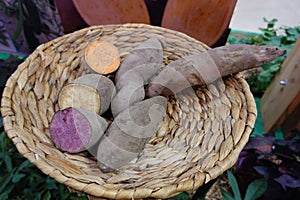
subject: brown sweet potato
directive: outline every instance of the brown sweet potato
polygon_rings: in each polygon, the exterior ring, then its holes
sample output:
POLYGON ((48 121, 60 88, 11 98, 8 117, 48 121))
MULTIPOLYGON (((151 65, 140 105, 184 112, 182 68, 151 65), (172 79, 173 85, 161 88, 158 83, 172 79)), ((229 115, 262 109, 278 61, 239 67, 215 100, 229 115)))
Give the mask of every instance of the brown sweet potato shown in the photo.
POLYGON ((151 82, 148 86, 146 91, 146 95, 152 97, 152 96, 161 95, 167 96, 176 94, 186 88, 197 85, 203 85, 208 84, 222 77, 235 73, 260 66, 269 62, 279 56, 283 55, 286 51, 273 46, 260 46, 240 44, 230 45, 215 48, 199 54, 190 55, 177 60, 166 66, 151 82))
POLYGON ((112 98, 115 96, 116 92, 115 86, 113 82, 108 78, 104 76, 97 74, 89 74, 82 76, 74 80, 74 83, 82 84, 87 85, 91 87, 93 87, 98 91, 100 98, 100 115, 106 111, 107 111, 110 105, 112 98))
POLYGON ((138 72, 143 79, 146 85, 149 81, 158 71, 161 68, 163 59, 163 41, 162 41, 157 38, 150 38, 139 45, 133 49, 131 53, 125 57, 124 61, 121 64, 116 74, 115 80, 116 84, 122 76, 127 72, 132 69, 136 72, 138 72))
POLYGON ((145 96, 145 94, 144 85, 137 82, 133 82, 131 83, 130 83, 121 88, 118 92, 114 97, 111 103, 111 111, 113 115, 114 118, 122 111, 131 105, 133 105, 133 104, 141 101, 144 100, 145 96))
POLYGON ((96 114, 87 110, 78 108, 72 108, 71 107, 59 111, 55 113, 51 121, 50 126, 50 134, 53 141, 56 147, 64 151, 72 153, 77 153, 82 151, 91 149, 99 140, 108 126, 108 122, 103 118, 96 114))
POLYGON ((140 74, 133 69, 132 69, 128 71, 121 76, 116 83, 116 90, 118 91, 123 87, 130 84, 139 85, 144 85, 144 81, 140 74))
POLYGON ((117 94, 114 97, 111 103, 111 109, 113 116, 114 117, 115 117, 122 111, 131 105, 138 102, 142 101, 145 97, 144 82, 141 76, 137 72, 132 69, 123 74, 119 80, 116 85, 117 90, 117 94))
POLYGON ((106 170, 112 170, 117 169, 126 164, 136 157, 143 149, 146 142, 154 135, 158 125, 162 120, 166 111, 167 101, 166 97, 158 96, 137 103, 129 107, 120 113, 114 120, 106 132, 103 136, 99 143, 97 157, 99 164, 101 169, 106 170))
POLYGON ((101 114, 105 112, 109 107, 112 99, 116 93, 114 83, 108 78, 104 76, 97 74, 88 74, 80 77, 76 79, 71 83, 62 88, 61 92, 60 90, 58 101, 60 109, 63 109, 69 107, 74 107, 86 109, 93 112, 101 114))
POLYGON ((156 38, 150 38, 138 46, 125 58, 116 74, 117 95, 113 99, 111 105, 111 110, 114 117, 115 117, 122 111, 131 105, 138 102, 143 100, 145 97, 144 85, 157 73, 160 68, 162 64, 163 57, 162 46, 162 42, 156 38))

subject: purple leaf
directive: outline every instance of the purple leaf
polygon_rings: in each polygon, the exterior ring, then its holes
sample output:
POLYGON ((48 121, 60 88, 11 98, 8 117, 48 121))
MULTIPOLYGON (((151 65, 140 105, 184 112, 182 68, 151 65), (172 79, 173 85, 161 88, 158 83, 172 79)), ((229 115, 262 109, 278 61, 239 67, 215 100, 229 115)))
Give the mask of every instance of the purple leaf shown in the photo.
POLYGON ((236 170, 242 173, 242 172, 246 172, 253 167, 256 163, 256 156, 254 152, 252 151, 247 151, 245 150, 240 153, 236 166, 237 168, 236 170))
POLYGON ((292 151, 297 152, 295 153, 300 153, 300 140, 278 140, 278 143, 282 144, 287 145, 288 148, 292 151))
POLYGON ((273 145, 275 141, 275 139, 274 137, 269 135, 270 136, 263 136, 265 137, 260 136, 250 137, 249 141, 245 147, 245 149, 253 149, 257 151, 258 153, 263 154, 268 154, 272 152, 273 145))
POLYGON ((297 179, 289 175, 285 174, 284 174, 279 177, 275 179, 274 180, 278 182, 283 188, 285 191, 286 189, 286 187, 293 188, 300 188, 300 179, 297 179))
POLYGON ((297 178, 300 178, 300 164, 298 162, 290 160, 284 160, 282 164, 278 167, 278 171, 283 174, 288 174, 292 175, 297 178))
POLYGON ((254 166, 253 169, 254 167, 255 171, 261 175, 266 179, 268 179, 270 175, 269 167, 259 166, 254 166))

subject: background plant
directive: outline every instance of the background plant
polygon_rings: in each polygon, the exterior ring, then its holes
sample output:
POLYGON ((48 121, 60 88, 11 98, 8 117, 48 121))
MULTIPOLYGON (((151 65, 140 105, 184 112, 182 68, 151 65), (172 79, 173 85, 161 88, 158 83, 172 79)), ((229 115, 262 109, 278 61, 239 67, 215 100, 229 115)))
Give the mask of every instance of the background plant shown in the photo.
MULTIPOLYGON (((262 179, 257 179, 251 182, 247 188, 243 199, 246 200, 255 200, 261 196, 266 190, 267 188, 267 182, 265 179, 261 178, 262 179)), ((232 172, 228 170, 227 173, 229 184, 231 187, 233 194, 228 191, 221 189, 222 196, 223 200, 240 200, 243 198, 242 197, 238 183, 235 177, 232 172)))
POLYGON ((271 82, 275 75, 280 69, 283 62, 295 43, 297 39, 300 35, 300 26, 290 27, 282 27, 276 28, 277 19, 268 20, 265 18, 263 19, 266 24, 266 28, 259 28, 262 34, 248 34, 242 37, 238 37, 237 34, 230 34, 228 39, 228 43, 233 44, 241 43, 246 44, 260 45, 264 45, 277 46, 288 51, 285 56, 281 56, 267 64, 263 65, 259 71, 256 70, 255 69, 247 80, 253 93, 260 95, 264 92, 271 82))
POLYGON ((10 199, 25 200, 29 199, 36 200, 48 200, 52 199, 69 200, 84 200, 87 198, 79 193, 75 193, 70 191, 67 187, 59 183, 53 179, 48 176, 44 174, 38 169, 19 153, 11 141, 3 131, 0 135, 0 169, 1 167, 0 176, 0 199, 3 200, 10 199))
POLYGON ((0 8, 9 16, 17 16, 18 20, 14 31, 11 35, 11 40, 14 42, 21 36, 25 38, 28 47, 31 52, 40 44, 46 42, 59 36, 63 34, 63 32, 58 13, 55 6, 54 0, 3 0, 0 4, 0 8))
POLYGON ((268 185, 266 191, 261 199, 283 199, 288 200, 300 195, 300 144, 299 135, 292 139, 288 140, 276 139, 272 133, 262 136, 249 137, 251 138, 239 156, 238 162, 235 167, 234 174, 239 184, 241 191, 245 192, 248 184, 255 179, 263 178, 267 180, 268 185))

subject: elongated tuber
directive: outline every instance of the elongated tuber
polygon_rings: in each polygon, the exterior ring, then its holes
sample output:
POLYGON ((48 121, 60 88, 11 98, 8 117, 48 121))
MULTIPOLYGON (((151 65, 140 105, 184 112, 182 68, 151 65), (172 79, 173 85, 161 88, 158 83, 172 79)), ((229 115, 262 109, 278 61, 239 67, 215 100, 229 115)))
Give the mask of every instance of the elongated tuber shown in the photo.
POLYGON ((197 54, 186 56, 175 61, 166 66, 151 82, 146 89, 147 96, 165 95, 163 96, 173 95, 181 91, 186 88, 197 85, 203 85, 208 84, 222 77, 260 66, 269 62, 279 56, 283 55, 286 51, 273 46, 260 46, 240 44, 229 45, 211 49, 205 52, 197 54))
POLYGON ((104 170, 112 170, 117 169, 124 165, 128 163, 138 155, 143 149, 146 142, 154 135, 159 123, 161 122, 166 112, 167 101, 166 97, 158 96, 137 103, 129 107, 120 113, 114 120, 106 132, 100 140, 98 149, 97 158, 100 168, 104 170))
POLYGON ((145 96, 145 93, 144 86, 142 83, 141 85, 137 82, 132 82, 121 88, 114 97, 111 103, 111 111, 114 117, 116 117, 120 112, 124 110, 131 105, 133 105, 133 104, 141 101, 144 100, 145 96))
POLYGON ((56 147, 64 151, 72 153, 77 153, 92 148, 99 140, 108 126, 108 124, 105 119, 98 115, 92 112, 88 111, 84 109, 70 107, 59 111, 55 113, 51 121, 50 126, 50 134, 53 141, 56 147))
POLYGON ((130 70, 133 70, 139 73, 141 77, 143 77, 144 82, 146 85, 149 81, 158 71, 161 68, 163 59, 163 41, 162 41, 157 38, 151 38, 143 42, 132 50, 131 52, 124 60, 121 64, 116 74, 115 81, 117 83, 123 74, 124 74, 130 70))
POLYGON ((121 111, 134 104, 141 101, 145 98, 145 94, 144 85, 147 84, 152 77, 157 74, 158 71, 161 67, 163 59, 163 50, 162 41, 156 38, 150 38, 139 45, 127 56, 125 58, 117 72, 115 79, 117 87, 117 93, 112 101, 111 106, 112 113, 115 118, 121 111))

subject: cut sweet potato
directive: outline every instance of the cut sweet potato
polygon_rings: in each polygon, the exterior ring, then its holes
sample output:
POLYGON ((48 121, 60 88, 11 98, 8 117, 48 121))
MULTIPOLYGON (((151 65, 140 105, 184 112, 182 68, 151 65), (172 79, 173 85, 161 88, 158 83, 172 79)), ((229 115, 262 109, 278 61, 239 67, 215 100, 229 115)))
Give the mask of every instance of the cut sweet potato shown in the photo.
POLYGON ((167 100, 165 97, 157 96, 137 103, 131 106, 120 113, 114 120, 99 143, 97 157, 100 167, 104 170, 112 170, 117 169, 125 165, 137 156, 143 149, 146 142, 154 135, 159 123, 161 122, 166 112, 167 100), (111 147, 113 149, 108 149, 111 147))
POLYGON ((209 50, 203 53, 186 56, 171 63, 162 70, 151 82, 148 86, 146 93, 150 97, 158 95, 165 95, 163 96, 173 95, 181 91, 186 88, 197 85, 203 85, 208 84, 222 77, 235 73, 260 66, 269 62, 279 56, 283 55, 285 51, 277 47, 269 46, 258 46, 252 45, 238 44, 236 45, 229 45, 209 50))
POLYGON ((100 74, 108 74, 113 72, 117 70, 120 64, 120 57, 118 49, 113 45, 106 41, 102 41, 98 40, 90 43, 87 47, 85 51, 85 60, 91 69, 96 72, 100 74))
POLYGON ((80 77, 76 79, 71 83, 62 88, 59 94, 58 101, 60 109, 63 109, 69 107, 73 107, 86 109, 95 113, 100 114, 104 113, 109 107, 112 99, 115 94, 115 87, 112 81, 106 77, 98 74, 88 74, 80 77))
POLYGON ((82 108, 98 114, 100 111, 100 98, 99 94, 96 89, 86 85, 73 83, 71 83, 63 87, 59 94, 58 102, 59 106, 60 109, 64 109, 69 107, 82 108))
POLYGON ((94 113, 83 109, 73 108, 66 108, 55 113, 51 121, 50 126, 50 134, 53 141, 56 147, 64 151, 72 153, 77 153, 89 149, 98 142, 101 137, 108 126, 108 124, 105 119, 94 113))
POLYGON ((100 109, 99 113, 100 115, 107 111, 110 105, 112 98, 115 96, 116 92, 115 86, 113 82, 108 78, 102 75, 96 74, 86 74, 88 75, 84 75, 74 80, 73 83, 81 84, 89 86, 96 89, 99 95, 100 99, 100 109))

